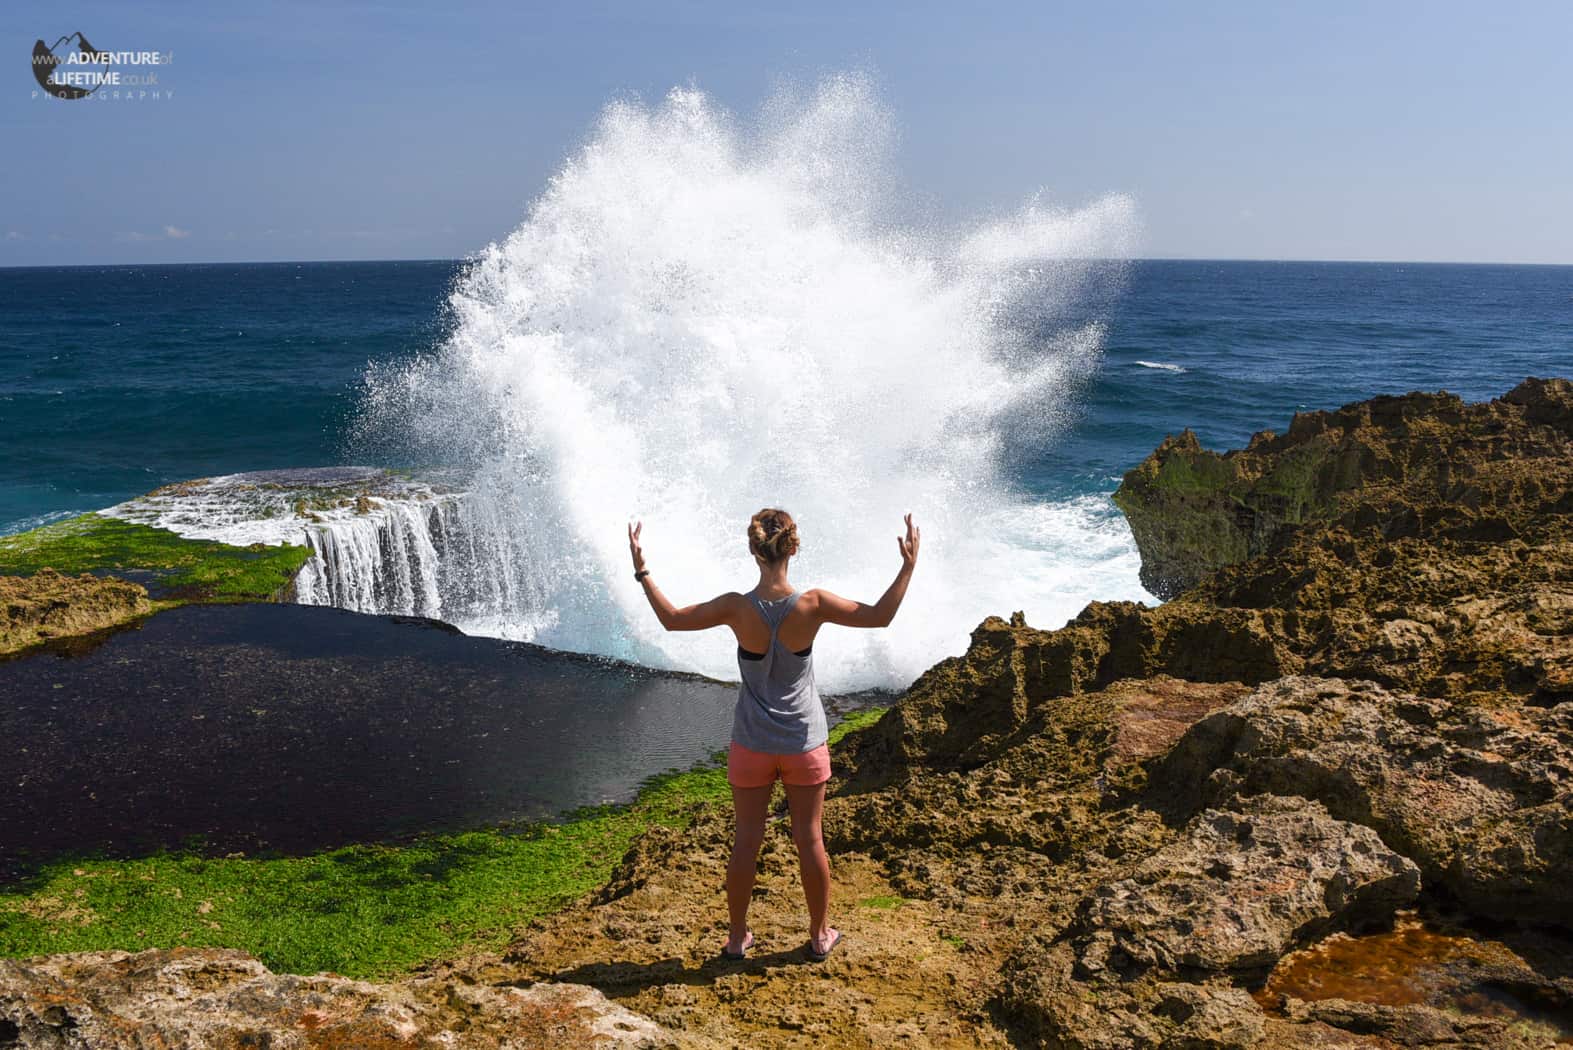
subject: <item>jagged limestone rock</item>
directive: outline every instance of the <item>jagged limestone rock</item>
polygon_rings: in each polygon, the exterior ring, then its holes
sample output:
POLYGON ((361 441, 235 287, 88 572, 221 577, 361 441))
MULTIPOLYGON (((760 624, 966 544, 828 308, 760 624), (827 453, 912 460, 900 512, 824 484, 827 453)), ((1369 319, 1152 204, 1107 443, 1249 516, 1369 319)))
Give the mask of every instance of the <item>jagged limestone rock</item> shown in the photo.
POLYGON ((382 984, 322 974, 305 976, 272 973, 250 954, 226 949, 156 949, 138 953, 114 952, 79 953, 16 961, 0 959, 0 1044, 52 1050, 114 1050, 169 1045, 192 1049, 269 1046, 273 1048, 405 1046, 433 1048, 460 1044, 480 1050, 517 1050, 565 1046, 627 1050, 677 1045, 672 1035, 653 1022, 607 1000, 599 991, 579 985, 539 984, 524 988, 418 977, 382 984))
POLYGON ((1552 708, 1482 709, 1388 691, 1374 683, 1294 676, 1270 683, 1191 726, 1153 775, 1152 794, 1182 806, 1221 805, 1240 795, 1297 795, 1323 803, 1333 815, 1371 827, 1393 848, 1418 863, 1428 882, 1443 887, 1481 915, 1573 926, 1573 704, 1552 708))
POLYGON ((1573 385, 1562 379, 1528 379, 1499 400, 1469 405, 1447 393, 1379 397, 1331 411, 1296 414, 1286 434, 1259 432, 1244 449, 1219 454, 1203 449, 1191 430, 1169 438, 1125 477, 1114 498, 1129 521, 1142 556, 1142 583, 1160 597, 1175 598, 1215 570, 1274 552, 1311 522, 1323 528, 1337 523, 1356 535, 1369 531, 1385 539, 1407 536, 1485 541, 1511 540, 1549 508, 1569 513, 1568 484, 1573 468, 1573 385))

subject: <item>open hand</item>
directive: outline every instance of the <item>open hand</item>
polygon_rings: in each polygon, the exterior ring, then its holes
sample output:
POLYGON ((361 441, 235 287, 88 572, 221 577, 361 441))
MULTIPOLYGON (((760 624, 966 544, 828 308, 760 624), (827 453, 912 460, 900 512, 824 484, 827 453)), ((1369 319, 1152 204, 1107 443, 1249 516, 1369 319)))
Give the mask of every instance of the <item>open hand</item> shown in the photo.
POLYGON ((635 572, 643 571, 645 563, 640 540, 640 536, 642 529, 642 521, 628 524, 628 533, 630 550, 635 572))
POLYGON ((921 537, 921 529, 913 523, 911 513, 907 513, 904 517, 906 525, 906 532, 905 537, 897 537, 898 546, 903 562, 904 569, 911 570, 915 565, 919 550, 921 537))

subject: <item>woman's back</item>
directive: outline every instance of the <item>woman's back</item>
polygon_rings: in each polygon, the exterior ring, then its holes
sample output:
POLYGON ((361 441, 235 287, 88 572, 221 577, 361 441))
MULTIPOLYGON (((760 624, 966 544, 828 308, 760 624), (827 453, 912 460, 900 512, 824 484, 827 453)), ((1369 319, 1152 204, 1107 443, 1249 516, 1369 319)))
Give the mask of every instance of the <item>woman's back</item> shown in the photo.
POLYGON ((814 679, 812 647, 794 652, 781 641, 778 630, 804 592, 795 591, 779 599, 763 599, 753 591, 745 596, 769 629, 769 638, 761 653, 738 647, 738 661, 741 684, 734 715, 733 740, 744 747, 766 753, 795 754, 818 747, 826 741, 828 733, 822 701, 814 679))

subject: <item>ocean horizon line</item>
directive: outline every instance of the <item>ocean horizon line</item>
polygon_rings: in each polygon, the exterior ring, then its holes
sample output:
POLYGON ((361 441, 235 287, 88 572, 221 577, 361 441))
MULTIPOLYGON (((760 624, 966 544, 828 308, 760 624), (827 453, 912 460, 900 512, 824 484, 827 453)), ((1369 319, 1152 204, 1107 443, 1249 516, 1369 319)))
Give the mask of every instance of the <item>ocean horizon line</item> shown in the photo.
MULTIPOLYGON (((1155 255, 1123 259, 1099 256, 1068 256, 1055 261, 1078 262, 1187 263, 1298 265, 1471 267, 1538 268, 1546 269, 1573 268, 1573 262, 1536 262, 1471 260, 1353 259, 1318 258, 1220 257, 1155 255)), ((477 256, 459 257, 407 257, 364 259, 208 260, 0 264, 0 271, 23 270, 116 269, 230 266, 293 266, 413 264, 462 264, 474 260, 477 256)))

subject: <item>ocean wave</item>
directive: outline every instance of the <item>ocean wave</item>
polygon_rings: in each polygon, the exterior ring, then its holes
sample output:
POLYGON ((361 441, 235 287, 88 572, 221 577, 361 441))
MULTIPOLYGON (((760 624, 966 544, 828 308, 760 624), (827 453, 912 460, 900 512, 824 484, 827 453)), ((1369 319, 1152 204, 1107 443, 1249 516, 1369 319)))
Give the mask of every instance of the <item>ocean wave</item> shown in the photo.
POLYGON ((810 92, 778 98, 755 123, 738 123, 698 90, 676 90, 656 107, 627 101, 609 107, 583 149, 564 164, 515 231, 474 258, 450 297, 454 330, 431 356, 369 375, 359 430, 370 445, 474 470, 468 498, 519 558, 517 602, 494 619, 460 621, 462 629, 721 676, 736 675, 730 648, 713 637, 661 631, 629 569, 624 521, 643 519, 646 556, 673 600, 698 601, 754 582, 743 526, 760 506, 784 506, 798 518, 804 542, 793 576, 868 601, 878 598, 899 565, 892 542, 909 510, 924 529, 924 557, 896 631, 830 632, 815 648, 826 687, 904 686, 942 655, 959 652, 982 616, 1023 608, 1037 622, 1063 621, 1090 597, 1135 596, 1134 550, 1123 520, 1093 522, 1084 507, 1036 502, 1008 475, 1006 454, 1048 447, 1073 417, 1074 399, 1100 365, 1105 328, 1097 311, 1135 241, 1134 202, 1116 195, 1070 211, 1035 197, 1022 210, 968 231, 908 223, 893 172, 894 120, 864 77, 829 77, 810 92))

